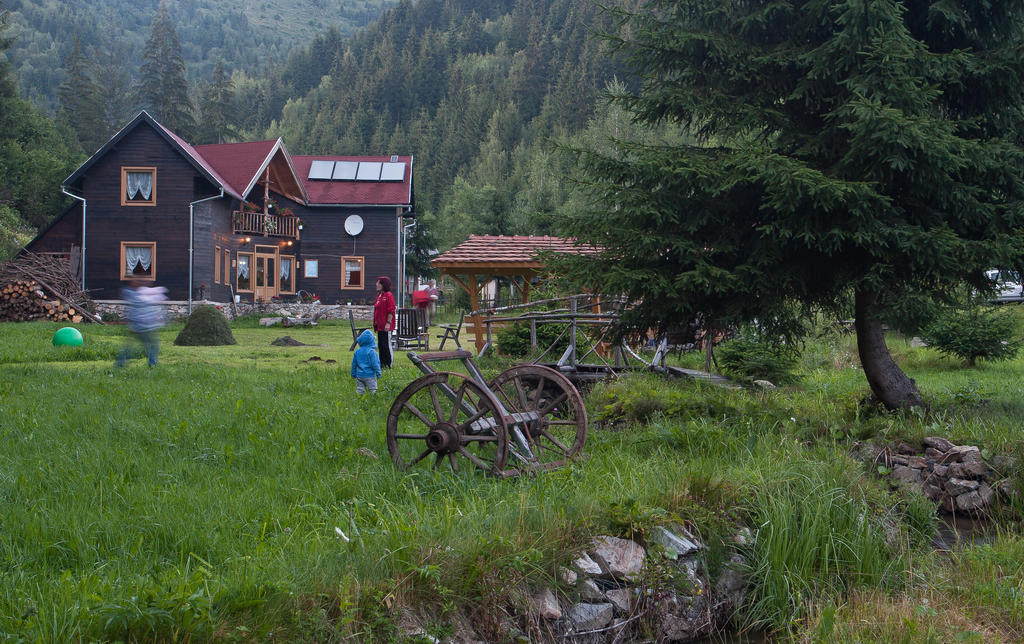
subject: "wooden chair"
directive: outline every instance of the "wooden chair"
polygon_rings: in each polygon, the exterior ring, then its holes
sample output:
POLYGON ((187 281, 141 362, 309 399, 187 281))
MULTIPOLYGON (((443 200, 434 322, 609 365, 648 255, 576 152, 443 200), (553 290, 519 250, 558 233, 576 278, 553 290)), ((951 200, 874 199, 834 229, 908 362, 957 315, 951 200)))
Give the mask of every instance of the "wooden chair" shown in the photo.
POLYGON ((353 340, 349 351, 355 350, 358 344, 358 338, 362 333, 364 331, 373 329, 370 327, 357 327, 354 318, 352 310, 348 310, 348 314, 353 340))
POLYGON ((438 350, 441 351, 444 349, 444 345, 447 340, 453 340, 458 348, 461 349, 460 339, 459 338, 464 319, 465 312, 464 311, 460 313, 460 318, 458 324, 443 324, 439 325, 443 332, 441 335, 437 336, 441 341, 438 350))
POLYGON ((429 336, 426 323, 426 310, 420 309, 401 308, 397 312, 396 341, 398 350, 418 349, 429 350, 429 336))

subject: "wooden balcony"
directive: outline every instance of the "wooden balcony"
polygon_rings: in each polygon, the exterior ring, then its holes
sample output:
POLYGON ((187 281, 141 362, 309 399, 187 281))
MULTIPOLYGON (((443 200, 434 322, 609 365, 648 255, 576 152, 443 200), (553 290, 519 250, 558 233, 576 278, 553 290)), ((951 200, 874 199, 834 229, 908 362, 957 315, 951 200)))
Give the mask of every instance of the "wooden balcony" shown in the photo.
POLYGON ((282 216, 284 215, 265 214, 261 212, 233 211, 233 234, 255 235, 295 239, 299 239, 298 217, 292 215, 282 216))

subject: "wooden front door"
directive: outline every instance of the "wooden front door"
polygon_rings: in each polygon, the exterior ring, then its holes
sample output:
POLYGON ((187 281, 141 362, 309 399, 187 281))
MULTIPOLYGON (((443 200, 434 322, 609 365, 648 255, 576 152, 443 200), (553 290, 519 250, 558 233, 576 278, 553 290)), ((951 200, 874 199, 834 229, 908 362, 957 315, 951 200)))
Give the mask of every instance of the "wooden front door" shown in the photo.
POLYGON ((254 272, 254 295, 257 300, 269 300, 279 294, 278 281, 279 259, 276 247, 262 246, 256 246, 254 259, 255 263, 254 272))

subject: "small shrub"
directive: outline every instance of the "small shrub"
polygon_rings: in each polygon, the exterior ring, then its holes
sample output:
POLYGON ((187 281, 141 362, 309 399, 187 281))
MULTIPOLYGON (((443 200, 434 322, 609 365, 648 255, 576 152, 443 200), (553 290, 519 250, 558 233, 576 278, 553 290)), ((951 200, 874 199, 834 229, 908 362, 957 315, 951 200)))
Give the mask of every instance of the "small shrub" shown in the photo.
MULTIPOLYGON (((498 350, 504 356, 512 358, 519 358, 529 355, 532 350, 530 340, 530 325, 526 322, 518 322, 502 328, 496 333, 498 350)), ((558 344, 552 348, 549 354, 554 353, 556 358, 567 348, 569 333, 565 324, 537 324, 537 343, 540 351, 544 351, 557 342, 558 344)))
POLYGON ((716 356, 722 372, 731 377, 748 380, 764 379, 776 383, 792 382, 796 377, 790 372, 798 362, 800 351, 795 345, 773 343, 763 339, 739 337, 725 342, 716 349, 716 356))
POLYGON ((227 320, 214 305, 204 305, 195 309, 188 319, 184 327, 174 341, 174 345, 185 346, 216 346, 237 344, 227 320))
POLYGON ((989 307, 970 306, 963 309, 950 309, 937 314, 936 318, 923 329, 922 337, 927 344, 934 347, 944 354, 959 357, 973 367, 979 358, 995 361, 1007 360, 1015 357, 1021 346, 1021 340, 1014 337, 1016 322, 1012 314, 1002 311, 997 311, 989 307))

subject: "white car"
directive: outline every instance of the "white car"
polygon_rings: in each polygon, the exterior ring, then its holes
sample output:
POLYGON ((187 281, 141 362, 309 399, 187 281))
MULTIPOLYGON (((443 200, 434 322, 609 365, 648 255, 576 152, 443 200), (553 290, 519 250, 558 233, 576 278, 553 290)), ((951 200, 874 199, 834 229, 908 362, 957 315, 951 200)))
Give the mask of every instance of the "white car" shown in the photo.
POLYGON ((1024 301, 1024 292, 1022 292, 1022 285, 1020 276, 1016 271, 1000 270, 990 270, 985 273, 990 281, 995 284, 997 288, 996 295, 991 301, 997 303, 1016 302, 1020 302, 1024 301))

